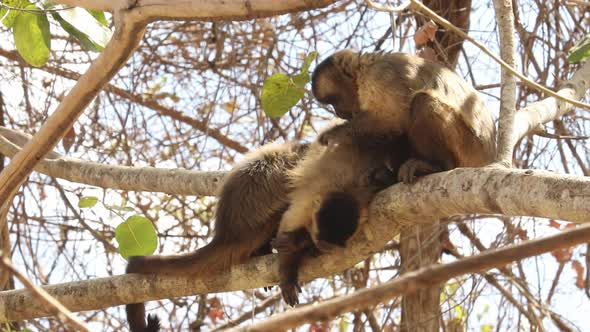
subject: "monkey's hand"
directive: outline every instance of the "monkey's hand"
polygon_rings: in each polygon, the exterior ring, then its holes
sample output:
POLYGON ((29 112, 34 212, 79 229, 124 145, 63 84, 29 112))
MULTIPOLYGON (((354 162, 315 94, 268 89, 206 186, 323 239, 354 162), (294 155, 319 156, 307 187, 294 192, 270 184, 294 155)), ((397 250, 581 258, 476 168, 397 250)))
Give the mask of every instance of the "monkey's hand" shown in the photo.
POLYGON ((337 125, 323 132, 319 135, 317 140, 320 144, 324 146, 342 143, 350 143, 352 138, 350 130, 350 126, 348 122, 341 124, 337 125))
POLYGON ((408 184, 414 183, 417 175, 422 176, 441 171, 440 167, 438 167, 426 161, 412 158, 410 158, 400 166, 398 173, 398 180, 408 184))
POLYGON ((280 286, 282 296, 285 302, 286 303, 290 306, 294 306, 298 304, 299 304, 298 294, 301 293, 301 288, 298 284, 297 282, 291 283, 292 282, 288 282, 286 283, 281 283, 280 286))

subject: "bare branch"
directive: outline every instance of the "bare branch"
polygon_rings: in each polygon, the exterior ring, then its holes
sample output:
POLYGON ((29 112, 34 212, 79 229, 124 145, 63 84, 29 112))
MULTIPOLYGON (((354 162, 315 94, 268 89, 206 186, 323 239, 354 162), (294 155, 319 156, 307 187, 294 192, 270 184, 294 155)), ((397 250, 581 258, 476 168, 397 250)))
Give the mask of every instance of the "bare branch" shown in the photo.
MULTIPOLYGON (((501 72, 501 97, 499 123, 497 152, 495 162, 508 167, 512 167, 512 156, 515 143, 513 132, 514 130, 514 118, 516 103, 516 79, 506 68, 502 67, 501 72)), ((515 67, 515 55, 516 47, 514 37, 514 24, 513 5, 511 0, 494 0, 494 5, 496 13, 496 19, 500 37, 500 51, 502 59, 511 67, 515 67)))
MULTIPOLYGON (((150 167, 137 167, 106 165, 63 156, 51 150, 45 158, 40 160, 34 168, 37 171, 50 176, 70 181, 99 187, 133 191, 162 192, 170 194, 187 195, 215 195, 220 184, 226 172, 216 171, 208 172, 179 169, 166 169, 150 167)), ((32 138, 28 135, 0 126, 0 153, 8 157, 13 157, 32 138)))
POLYGON ((127 0, 108 1, 78 0, 56 0, 55 3, 70 5, 91 9, 115 12, 119 10, 132 8, 140 11, 142 17, 151 21, 161 20, 246 20, 255 18, 272 16, 294 12, 321 8, 336 2, 336 0, 283 0, 279 1, 271 0, 228 0, 224 1, 212 0, 139 0, 135 1, 127 0))
POLYGON ((286 330, 308 323, 328 319, 352 310, 377 305, 398 296, 410 294, 427 287, 445 282, 450 279, 464 274, 480 272, 496 267, 500 267, 525 258, 538 255, 561 248, 583 243, 590 239, 590 225, 586 225, 577 229, 538 239, 527 241, 521 244, 509 246, 455 261, 447 264, 433 265, 404 275, 381 285, 368 289, 359 290, 352 294, 342 296, 317 304, 294 309, 287 312, 275 315, 261 322, 245 327, 235 328, 228 331, 257 331, 255 332, 286 330))
MULTIPOLYGON (((346 249, 339 252, 306 261, 300 273, 301 280, 309 280, 341 271, 355 264, 380 249, 400 232, 401 227, 409 222, 435 220, 448 215, 471 213, 503 213, 507 215, 527 215, 587 223, 590 207, 587 203, 590 196, 590 178, 559 175, 544 171, 528 171, 500 168, 466 168, 431 175, 421 179, 414 186, 396 185, 378 194, 371 207, 370 218, 364 229, 351 240, 346 249)), ((266 256, 232 268, 229 272, 210 277, 148 275, 127 275, 46 286, 46 290, 73 311, 92 310, 118 305, 187 295, 255 288, 275 284, 278 280, 275 256, 266 256)), ((27 290, 0 292, 0 322, 33 318, 51 314, 46 308, 39 304, 27 290)))
MULTIPOLYGON (((552 96, 531 104, 515 113, 515 123, 514 134, 517 141, 529 133, 535 130, 538 126, 558 118, 574 109, 573 105, 552 96)), ((570 80, 561 84, 562 88, 558 92, 559 95, 571 98, 580 99, 585 96, 586 92, 590 87, 590 61, 587 61, 578 69, 570 80)))

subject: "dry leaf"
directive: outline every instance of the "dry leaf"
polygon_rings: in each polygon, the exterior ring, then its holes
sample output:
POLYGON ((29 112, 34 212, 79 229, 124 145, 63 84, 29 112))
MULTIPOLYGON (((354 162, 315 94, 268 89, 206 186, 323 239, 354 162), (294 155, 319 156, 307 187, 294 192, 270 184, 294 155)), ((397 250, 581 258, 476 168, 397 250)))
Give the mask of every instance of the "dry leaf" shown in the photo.
POLYGON ((74 127, 72 127, 64 136, 62 140, 62 145, 67 154, 75 141, 76 133, 74 127))
POLYGON ((578 260, 574 260, 570 263, 572 263, 572 267, 574 270, 576 274, 576 281, 575 285, 580 289, 584 289, 585 287, 584 267, 583 266, 578 260))
POLYGON ((561 223, 555 220, 551 219, 550 221, 549 219, 549 226, 557 229, 561 229, 561 223))
POLYGON ((568 248, 558 249, 551 252, 551 253, 555 258, 558 262, 563 263, 568 262, 572 257, 573 251, 571 246, 570 248, 568 248))
POLYGON ((425 44, 429 41, 433 41, 435 37, 435 34, 438 28, 438 27, 435 22, 431 20, 420 27, 416 32, 414 36, 414 40, 417 47, 425 44))
POLYGON ((516 235, 522 240, 528 240, 528 234, 526 230, 520 227, 519 226, 516 230, 516 235))

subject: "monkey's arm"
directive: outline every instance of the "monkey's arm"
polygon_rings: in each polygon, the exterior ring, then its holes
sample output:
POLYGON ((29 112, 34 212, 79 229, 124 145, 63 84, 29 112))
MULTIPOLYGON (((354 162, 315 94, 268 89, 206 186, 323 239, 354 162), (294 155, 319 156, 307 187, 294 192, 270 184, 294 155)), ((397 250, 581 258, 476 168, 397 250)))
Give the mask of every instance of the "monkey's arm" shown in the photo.
POLYGON ((298 295, 301 291, 298 281, 298 272, 302 261, 305 256, 317 256, 319 253, 315 247, 311 238, 308 232, 304 227, 291 232, 279 233, 273 243, 278 252, 279 262, 279 285, 284 300, 288 305, 293 306, 299 303, 298 295))
MULTIPOLYGON (((366 113, 357 113, 353 119, 334 126, 320 134, 317 140, 321 145, 338 144, 351 144, 360 140, 365 140, 370 138, 374 140, 380 135, 371 129, 375 129, 375 124, 370 115, 366 113)), ((392 133, 388 133, 387 136, 396 136, 392 133)))

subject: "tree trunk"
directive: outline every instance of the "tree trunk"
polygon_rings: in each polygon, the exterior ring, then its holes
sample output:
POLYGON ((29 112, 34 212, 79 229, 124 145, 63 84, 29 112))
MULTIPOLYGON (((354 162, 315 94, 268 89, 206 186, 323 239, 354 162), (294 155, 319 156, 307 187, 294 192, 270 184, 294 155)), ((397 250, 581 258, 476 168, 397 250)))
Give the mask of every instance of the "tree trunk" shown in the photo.
MULTIPOLYGON (((401 270, 402 274, 424 266, 437 263, 441 252, 441 244, 440 235, 443 227, 438 221, 432 224, 418 224, 402 230, 400 242, 401 270)), ((405 296, 402 300, 402 321, 401 331, 427 331, 438 332, 441 326, 440 300, 441 285, 433 285, 433 287, 422 289, 410 296, 405 296)), ((465 31, 469 28, 471 8, 471 0, 427 0, 424 4, 455 25, 465 31)), ((435 36, 435 40, 430 46, 435 52, 438 60, 453 69, 456 67, 463 41, 460 37, 450 32, 439 29, 435 36)), ((419 17, 418 21, 420 25, 426 22, 419 17)))
MULTIPOLYGON (((441 251, 441 245, 440 236, 441 226, 438 221, 432 224, 421 224, 408 227, 402 230, 400 241, 400 250, 402 269, 402 274, 437 262, 441 251)), ((433 285, 433 287, 422 289, 411 295, 403 297, 402 302, 402 310, 401 331, 439 331, 440 327, 440 299, 441 285, 433 285)))

